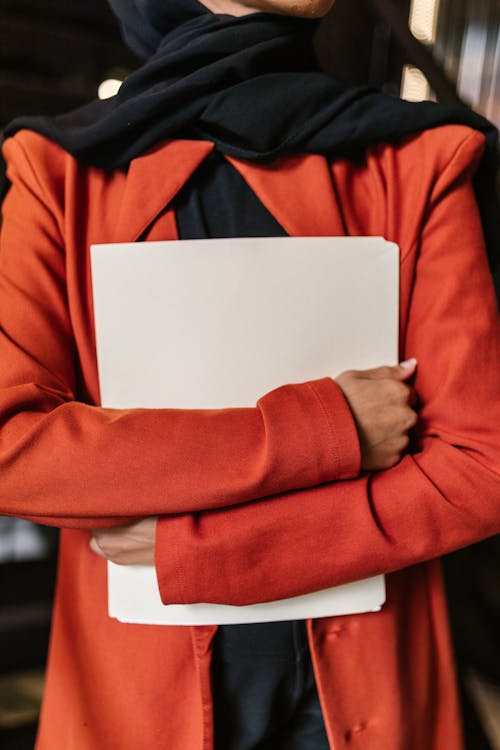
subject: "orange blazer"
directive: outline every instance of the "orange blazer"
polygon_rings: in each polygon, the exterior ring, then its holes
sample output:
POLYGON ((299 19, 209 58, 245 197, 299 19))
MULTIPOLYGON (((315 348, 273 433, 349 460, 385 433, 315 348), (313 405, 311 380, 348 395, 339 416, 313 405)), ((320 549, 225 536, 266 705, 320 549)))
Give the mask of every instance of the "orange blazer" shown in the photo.
POLYGON ((40 135, 22 131, 3 145, 12 187, 4 201, 0 259, 0 511, 63 527, 47 684, 36 750, 137 750, 211 750, 213 743, 210 683, 212 627, 163 627, 120 624, 106 616, 106 562, 89 551, 89 528, 123 523, 148 515, 159 515, 155 565, 164 602, 210 601, 242 604, 296 595, 380 573, 387 573, 388 599, 381 612, 307 622, 313 663, 331 747, 377 750, 460 750, 464 747, 438 556, 500 531, 500 335, 498 314, 470 179, 483 150, 483 136, 462 126, 446 126, 391 144, 372 147, 361 160, 328 162, 321 156, 293 156, 266 167, 230 160, 289 235, 382 235, 401 247, 400 355, 419 359, 416 387, 423 406, 412 450, 392 469, 372 474, 361 473, 357 434, 348 407, 334 381, 328 377, 309 383, 285 386, 263 396, 255 408, 219 410, 113 410, 100 408, 88 254, 90 243, 177 238, 171 201, 213 147, 208 142, 164 142, 132 162, 128 172, 87 168, 40 135))

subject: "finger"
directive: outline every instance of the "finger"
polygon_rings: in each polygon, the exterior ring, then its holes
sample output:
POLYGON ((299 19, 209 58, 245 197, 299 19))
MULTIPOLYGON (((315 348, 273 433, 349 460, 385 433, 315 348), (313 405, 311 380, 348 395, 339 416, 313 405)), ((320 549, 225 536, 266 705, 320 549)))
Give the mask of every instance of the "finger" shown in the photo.
POLYGON ((408 391, 409 395, 408 399, 408 403, 413 409, 417 409, 419 405, 419 399, 418 395, 416 391, 412 386, 408 386, 408 391))
POLYGON ((415 358, 411 358, 391 367, 383 367, 378 369, 382 373, 381 377, 392 379, 403 382, 411 378, 415 372, 417 365, 417 361, 415 358))
POLYGON ((394 366, 388 366, 386 365, 374 368, 358 371, 354 371, 359 377, 369 379, 392 379, 400 381, 404 381, 411 377, 415 371, 417 363, 416 359, 412 358, 394 366))
POLYGON ((412 409, 415 409, 418 402, 418 397, 414 388, 403 381, 399 381, 394 379, 392 380, 388 380, 385 390, 388 398, 391 397, 394 405, 403 404, 412 409))
POLYGON ((405 426, 405 431, 407 431, 411 430, 417 425, 418 421, 418 416, 414 410, 409 410, 407 416, 405 426))
POLYGON ((89 543, 90 549, 96 554, 102 557, 106 557, 105 556, 103 552, 99 546, 97 541, 95 537, 93 536, 92 536, 89 543))
POLYGON ((410 358, 400 363, 397 368, 401 374, 402 380, 406 380, 412 377, 416 370, 417 366, 417 362, 416 358, 410 358))

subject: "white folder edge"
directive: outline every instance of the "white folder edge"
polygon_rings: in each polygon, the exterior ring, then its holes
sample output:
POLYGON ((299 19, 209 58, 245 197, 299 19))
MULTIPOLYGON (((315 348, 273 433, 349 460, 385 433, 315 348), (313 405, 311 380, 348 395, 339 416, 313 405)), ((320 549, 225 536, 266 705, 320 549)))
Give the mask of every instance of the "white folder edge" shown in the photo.
POLYGON ((122 566, 108 562, 108 615, 125 623, 161 625, 215 625, 269 622, 293 619, 303 619, 352 614, 379 610, 386 599, 384 575, 301 596, 280 600, 243 606, 203 603, 185 605, 162 605, 154 566, 122 566), (141 611, 138 615, 136 603, 128 600, 127 596, 132 587, 141 588, 146 593, 141 603, 141 611), (164 613, 158 611, 158 606, 163 606, 164 613))
MULTIPOLYGON (((186 605, 163 605, 160 598, 155 568, 151 566, 121 566, 108 562, 108 615, 125 623, 161 625, 211 625, 277 621, 287 619, 301 619, 379 611, 386 599, 385 579, 382 575, 297 597, 239 607, 221 604, 201 603, 186 605), (137 601, 129 596, 133 589, 140 594, 141 601, 139 610, 137 601)), ((117 245, 95 246, 91 248, 93 264, 96 249, 104 247, 116 249, 117 245)), ((103 346, 97 331, 98 357, 103 346)), ((127 245, 150 244, 145 243, 122 243, 127 245)), ((381 242, 383 238, 371 238, 381 242)), ((393 242, 384 244, 394 247, 393 242)), ((94 300, 96 296, 96 289, 94 284, 94 300)), ((356 238, 365 241, 369 238, 356 238)), ((165 243, 149 243, 159 245, 165 243)))

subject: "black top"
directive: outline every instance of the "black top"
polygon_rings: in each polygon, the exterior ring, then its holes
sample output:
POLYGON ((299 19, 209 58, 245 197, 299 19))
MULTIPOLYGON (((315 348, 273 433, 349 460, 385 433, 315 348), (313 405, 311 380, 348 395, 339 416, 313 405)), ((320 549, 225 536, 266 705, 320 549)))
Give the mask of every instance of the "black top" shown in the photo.
MULTIPOLYGON (((225 159, 216 152, 205 160, 174 200, 179 239, 192 239, 246 237, 278 237, 287 236, 286 232, 263 205, 241 176, 225 159)), ((247 713, 258 711, 259 690, 252 689, 256 679, 250 680, 246 670, 250 670, 253 676, 258 672, 258 684, 266 686, 265 694, 275 693, 298 658, 308 658, 307 641, 303 621, 223 626, 219 629, 214 660, 224 663, 224 669, 217 671, 214 687, 214 697, 231 692, 233 700, 239 700, 241 705, 246 699, 249 705, 247 713), (246 674, 246 679, 238 680, 238 697, 227 687, 233 684, 237 673, 246 674), (251 692, 247 695, 245 691, 245 685, 251 692)))
POLYGON ((217 151, 213 153, 204 161, 174 200, 174 206, 180 239, 232 238, 237 237, 277 237, 288 236, 285 231, 264 206, 237 171, 217 151))

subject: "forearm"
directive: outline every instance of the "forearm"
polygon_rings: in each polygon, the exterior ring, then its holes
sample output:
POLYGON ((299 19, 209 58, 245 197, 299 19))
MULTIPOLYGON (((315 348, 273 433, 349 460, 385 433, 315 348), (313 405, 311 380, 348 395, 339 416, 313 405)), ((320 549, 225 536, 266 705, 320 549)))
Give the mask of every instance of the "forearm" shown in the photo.
POLYGON ((359 451, 355 427, 344 399, 333 381, 328 378, 308 384, 285 386, 263 397, 256 408, 211 411, 155 410, 107 410, 71 401, 55 405, 54 393, 46 393, 43 403, 38 390, 28 385, 3 390, 0 395, 0 414, 5 415, 2 429, 0 510, 2 514, 28 516, 39 521, 63 526, 92 527, 122 523, 140 516, 179 513, 234 505, 272 494, 356 475, 359 470, 359 451), (28 410, 26 405, 31 392, 34 405, 28 410))
POLYGON ((21 135, 4 144, 12 186, 4 202, 0 260, 0 466, 0 512, 63 526, 87 527, 108 526, 148 515, 179 513, 228 506, 283 491, 357 475, 360 461, 356 429, 343 395, 331 379, 282 387, 263 397, 255 408, 205 411, 201 410, 148 409, 114 410, 99 408, 93 328, 84 204, 76 247, 71 239, 75 228, 68 221, 64 198, 64 165, 47 165, 48 153, 45 148, 35 155, 25 150, 21 135))
POLYGON ((473 454, 434 438, 426 438, 419 454, 406 456, 395 468, 356 479, 274 497, 228 510, 179 516, 159 521, 156 540, 156 564, 160 589, 165 603, 188 603, 204 601, 241 605, 299 595, 383 573, 387 573, 437 557, 500 531, 500 476, 498 468, 481 465, 473 454))
POLYGON ((393 468, 346 481, 270 498, 229 511, 184 515, 158 522, 156 565, 163 601, 213 601, 241 604, 301 594, 376 574, 397 570, 440 555, 500 531, 500 324, 470 177, 479 152, 476 135, 470 135, 453 152, 451 160, 438 173, 429 199, 425 226, 401 262, 402 300, 409 300, 402 312, 401 348, 403 356, 415 356, 419 363, 414 387, 420 399, 419 424, 411 453, 393 468))

